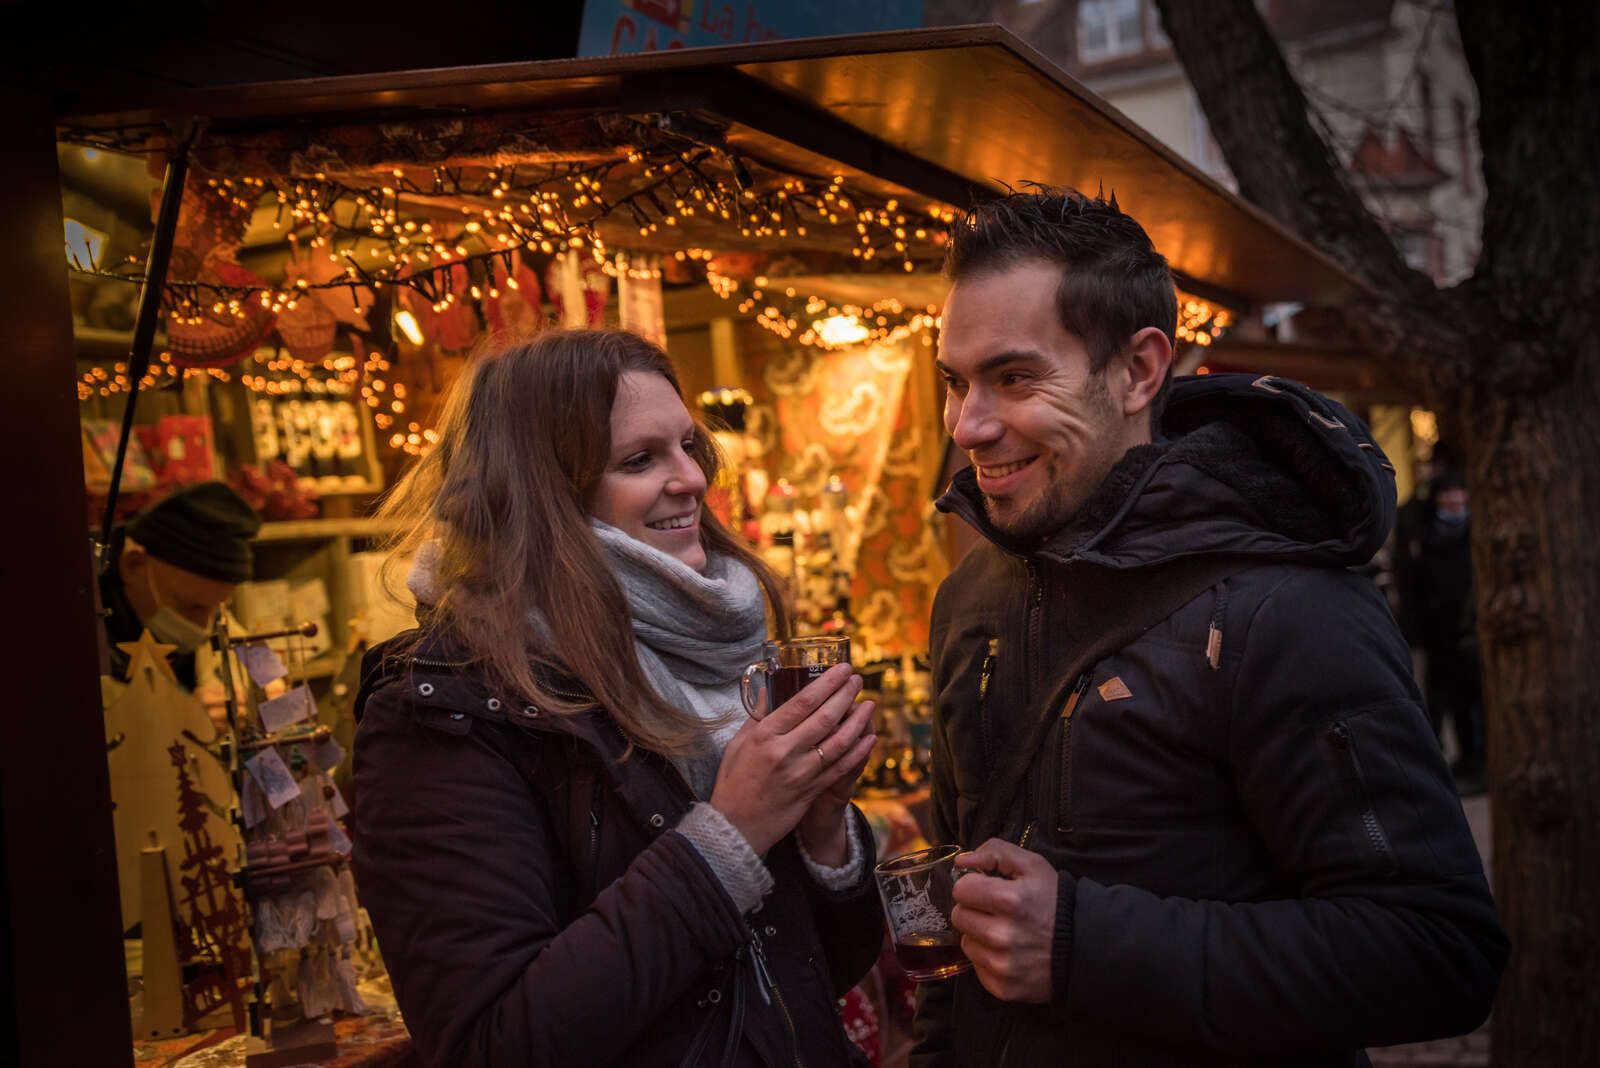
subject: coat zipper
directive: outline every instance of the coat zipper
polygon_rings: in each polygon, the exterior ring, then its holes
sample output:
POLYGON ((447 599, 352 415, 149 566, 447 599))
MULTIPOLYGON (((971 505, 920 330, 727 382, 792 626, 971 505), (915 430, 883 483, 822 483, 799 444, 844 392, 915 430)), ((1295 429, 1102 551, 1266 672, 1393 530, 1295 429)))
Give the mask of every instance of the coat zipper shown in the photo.
POLYGON ((447 661, 436 660, 414 656, 408 657, 411 663, 428 667, 445 668, 458 668, 468 666, 473 662, 469 660, 447 661))
POLYGON ((1073 829, 1072 816, 1072 732, 1076 709, 1088 691, 1092 678, 1091 673, 1085 672, 1074 687, 1061 712, 1061 731, 1060 764, 1057 813, 1057 831, 1070 835, 1073 829))
POLYGON ((758 935, 751 928, 752 959, 758 983, 758 991, 769 1005, 776 1002, 788 1030, 795 1068, 805 1068, 799 1053, 798 1031, 781 989, 772 978, 768 968, 763 948, 758 935))
POLYGON ((590 884, 591 900, 599 891, 598 879, 600 861, 598 843, 600 823, 598 815, 598 809, 601 793, 601 785, 597 775, 593 791, 589 813, 590 821, 590 865, 591 869, 590 884))
POLYGON ((1362 828, 1370 845, 1382 862, 1384 875, 1393 876, 1397 870, 1390 844, 1379 819, 1355 749, 1352 734, 1347 724, 1339 722, 1332 725, 1328 738, 1340 761, 1345 778, 1355 786, 1361 807, 1360 818, 1362 828))
POLYGON ((983 766, 983 771, 985 778, 993 774, 994 768, 993 749, 991 739, 992 734, 987 699, 994 672, 1000 642, 998 638, 989 638, 987 645, 987 650, 981 665, 978 692, 978 707, 983 766))
MULTIPOLYGON (((1026 690, 1023 708, 1031 708, 1039 689, 1038 682, 1040 654, 1039 643, 1039 625, 1044 597, 1044 585, 1038 566, 1030 560, 1027 565, 1029 601, 1025 638, 1026 652, 1026 690)), ((1024 777, 1022 796, 1024 800, 1023 825, 1018 844, 1025 848, 1032 831, 1035 813, 1039 807, 1038 786, 1033 765, 1031 761, 1024 777)))

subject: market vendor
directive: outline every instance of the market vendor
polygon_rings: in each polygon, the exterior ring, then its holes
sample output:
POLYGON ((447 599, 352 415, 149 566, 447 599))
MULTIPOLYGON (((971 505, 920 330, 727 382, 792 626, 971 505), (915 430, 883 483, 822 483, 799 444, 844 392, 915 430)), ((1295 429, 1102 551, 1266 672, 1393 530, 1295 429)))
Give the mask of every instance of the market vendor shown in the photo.
POLYGON ((220 481, 208 481, 182 488, 150 506, 114 532, 108 555, 109 564, 99 578, 113 677, 125 676, 129 656, 117 644, 135 642, 146 628, 157 642, 177 647, 168 657, 178 682, 191 692, 197 690, 196 651, 205 643, 219 611, 240 583, 252 577, 251 539, 261 526, 261 518, 236 492, 220 481))

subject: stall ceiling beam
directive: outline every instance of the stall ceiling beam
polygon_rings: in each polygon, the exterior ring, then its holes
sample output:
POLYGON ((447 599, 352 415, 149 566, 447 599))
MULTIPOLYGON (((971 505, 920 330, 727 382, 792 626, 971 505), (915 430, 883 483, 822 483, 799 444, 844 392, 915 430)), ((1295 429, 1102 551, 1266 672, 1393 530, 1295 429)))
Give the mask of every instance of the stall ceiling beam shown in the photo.
POLYGON ((635 74, 622 79, 623 108, 637 114, 689 111, 712 115, 784 141, 854 170, 894 184, 909 192, 962 209, 994 195, 994 191, 873 136, 830 113, 731 69, 635 74))

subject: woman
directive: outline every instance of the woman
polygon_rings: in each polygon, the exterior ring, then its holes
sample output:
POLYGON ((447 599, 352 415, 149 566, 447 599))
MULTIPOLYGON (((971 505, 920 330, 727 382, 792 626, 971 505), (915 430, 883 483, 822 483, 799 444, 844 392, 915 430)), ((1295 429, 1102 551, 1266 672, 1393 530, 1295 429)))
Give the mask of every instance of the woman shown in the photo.
POLYGON ((398 485, 381 514, 402 521, 421 626, 368 654, 355 750, 356 870, 402 1009, 425 1064, 441 1066, 847 1064, 859 1056, 843 1034, 834 1001, 872 966, 882 939, 870 834, 848 797, 872 746, 870 701, 854 704, 861 680, 842 664, 758 722, 744 716, 736 682, 765 637, 766 608, 783 621, 773 576, 701 506, 718 464, 707 434, 688 415, 667 355, 630 333, 550 332, 471 364, 444 409, 436 447, 398 485))

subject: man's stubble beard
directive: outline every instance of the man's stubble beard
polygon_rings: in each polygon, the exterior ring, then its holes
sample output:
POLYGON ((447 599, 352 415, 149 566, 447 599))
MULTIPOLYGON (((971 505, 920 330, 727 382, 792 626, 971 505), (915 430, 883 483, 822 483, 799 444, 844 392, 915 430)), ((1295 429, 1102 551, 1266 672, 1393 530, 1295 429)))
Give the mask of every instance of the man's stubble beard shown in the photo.
MULTIPOLYGON (((1019 540, 1044 539, 1065 527, 1094 493, 1122 456, 1123 450, 1101 441, 1079 456, 1076 472, 1068 476, 1059 470, 1064 458, 1055 453, 1046 458, 1046 484, 1038 498, 1015 515, 1007 517, 998 514, 994 498, 984 497, 985 511, 991 523, 1008 536, 1019 540)), ((1117 424, 1104 372, 1099 372, 1090 380, 1088 399, 1098 410, 1108 431, 1117 424)))
POLYGON ((1098 486, 1104 475, 1098 473, 1089 485, 1081 485, 1079 479, 1066 479, 1055 471, 1059 458, 1051 456, 1047 462, 1047 484, 1036 500, 1013 516, 1000 515, 995 499, 984 496, 985 510, 992 524, 1008 536, 1021 540, 1044 539, 1067 525, 1098 486))

